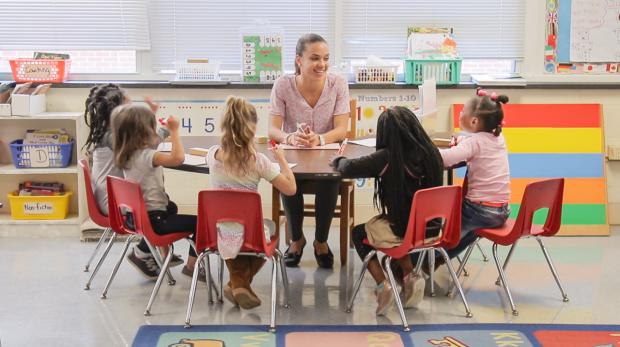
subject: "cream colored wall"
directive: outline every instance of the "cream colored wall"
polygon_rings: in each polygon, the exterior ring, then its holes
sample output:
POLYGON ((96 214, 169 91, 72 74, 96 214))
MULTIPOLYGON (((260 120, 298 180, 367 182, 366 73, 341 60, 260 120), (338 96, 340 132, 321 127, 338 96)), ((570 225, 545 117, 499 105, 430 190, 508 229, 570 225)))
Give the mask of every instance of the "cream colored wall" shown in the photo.
MULTIPOLYGON (((620 90, 519 89, 502 89, 501 92, 509 95, 511 103, 555 103, 559 104, 582 103, 599 103, 603 105, 604 125, 606 143, 620 145, 620 90)), ((269 98, 269 89, 252 90, 182 89, 129 89, 129 94, 135 99, 141 99, 148 94, 155 99, 193 100, 200 99, 223 99, 228 95, 232 94, 248 98, 269 98)), ((166 170, 166 185, 172 199, 180 205, 183 212, 194 212, 197 192, 208 187, 208 175, 202 175, 166 170)), ((48 111, 82 111, 84 100, 88 93, 87 89, 58 88, 50 92, 48 102, 48 111)), ((450 105, 454 103, 462 103, 473 94, 473 89, 439 89, 438 94, 438 108, 437 131, 446 131, 451 128, 449 115, 450 105)), ((620 162, 606 162, 606 170, 608 185, 609 219, 611 224, 620 224, 620 162)), ((356 192, 356 213, 358 222, 362 222, 373 215, 372 204, 372 193, 368 188, 356 192)), ((358 95, 380 95, 388 97, 404 94, 411 94, 411 90, 369 90, 351 89, 351 95, 354 99, 358 95)), ((261 183, 260 190, 264 204, 263 209, 267 216, 271 210, 271 197, 269 184, 261 183)), ((575 141, 575 139, 566 139, 566 141, 575 141)), ((263 118, 260 122, 267 122, 263 118)), ((363 103, 357 103, 363 107, 363 103)))

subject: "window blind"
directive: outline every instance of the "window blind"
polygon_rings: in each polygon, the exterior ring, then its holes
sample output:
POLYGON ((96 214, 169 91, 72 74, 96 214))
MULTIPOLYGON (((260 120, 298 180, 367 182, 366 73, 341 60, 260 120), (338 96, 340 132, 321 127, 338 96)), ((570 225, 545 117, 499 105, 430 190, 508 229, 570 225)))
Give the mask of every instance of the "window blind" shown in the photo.
POLYGON ((453 28, 459 54, 464 58, 499 58, 518 59, 523 57, 523 46, 525 1, 517 0, 371 0, 363 1, 343 0, 343 34, 342 41, 344 58, 364 58, 371 54, 386 58, 401 58, 405 56, 407 44, 406 36, 408 27, 446 27, 453 28))
MULTIPOLYGON (((150 17, 152 44, 152 67, 157 71, 174 68, 174 62, 190 58, 208 58, 220 61, 222 70, 241 70, 241 43, 240 28, 252 26, 255 18, 268 21, 270 26, 279 27, 283 30, 283 60, 285 70, 293 70, 295 45, 301 35, 312 32, 322 35, 331 45, 333 41, 333 4, 328 0, 250 1, 231 0, 227 1, 204 0, 200 1, 190 0, 151 0, 150 17)), ((266 25, 262 23, 258 30, 268 30, 266 25)))
POLYGON ((0 50, 144 50, 150 48, 149 36, 147 0, 124 0, 106 1, 84 0, 22 0, 18 1, 0 0, 0 50))

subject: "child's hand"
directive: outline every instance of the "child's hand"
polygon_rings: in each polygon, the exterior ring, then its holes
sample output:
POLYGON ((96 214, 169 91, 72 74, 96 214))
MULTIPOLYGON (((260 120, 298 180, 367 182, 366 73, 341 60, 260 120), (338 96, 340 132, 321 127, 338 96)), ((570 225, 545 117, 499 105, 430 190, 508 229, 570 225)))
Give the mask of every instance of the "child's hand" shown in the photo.
POLYGON ((153 113, 154 114, 156 114, 160 106, 160 104, 153 101, 154 100, 150 97, 145 97, 144 100, 153 113))
POLYGON ((177 118, 173 116, 171 116, 167 118, 165 127, 171 131, 177 131, 179 127, 180 124, 177 118))

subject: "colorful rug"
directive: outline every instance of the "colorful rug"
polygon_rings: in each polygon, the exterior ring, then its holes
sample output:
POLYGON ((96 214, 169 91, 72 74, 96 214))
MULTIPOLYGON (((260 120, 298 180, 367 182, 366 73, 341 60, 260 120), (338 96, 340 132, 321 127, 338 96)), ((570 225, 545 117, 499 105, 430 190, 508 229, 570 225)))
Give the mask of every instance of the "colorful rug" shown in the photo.
POLYGON ((330 346, 347 347, 409 347, 413 346, 470 347, 620 347, 620 325, 569 325, 529 324, 451 324, 447 325, 411 325, 412 332, 403 332, 399 325, 349 325, 345 326, 279 325, 275 334, 269 333, 266 326, 252 325, 208 326, 194 326, 188 330, 180 326, 165 326, 161 325, 141 326, 133 342, 133 347, 230 347, 234 346, 273 347, 277 346, 312 347, 326 347, 330 346))

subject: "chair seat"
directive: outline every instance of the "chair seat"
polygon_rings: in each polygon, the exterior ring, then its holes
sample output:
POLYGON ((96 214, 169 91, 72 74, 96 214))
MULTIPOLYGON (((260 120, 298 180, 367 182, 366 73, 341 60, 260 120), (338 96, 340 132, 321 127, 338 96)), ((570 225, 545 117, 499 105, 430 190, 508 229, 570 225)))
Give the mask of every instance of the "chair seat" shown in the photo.
POLYGON ((150 238, 149 241, 153 246, 163 247, 166 247, 175 242, 176 241, 186 238, 188 238, 193 234, 189 232, 183 232, 181 233, 174 233, 162 235, 160 235, 155 239, 151 240, 150 238))
POLYGON ((514 241, 514 237, 510 235, 512 231, 515 221, 514 219, 508 219, 503 226, 496 228, 484 228, 475 230, 476 234, 481 237, 483 237, 495 243, 506 246, 511 245, 514 241))

